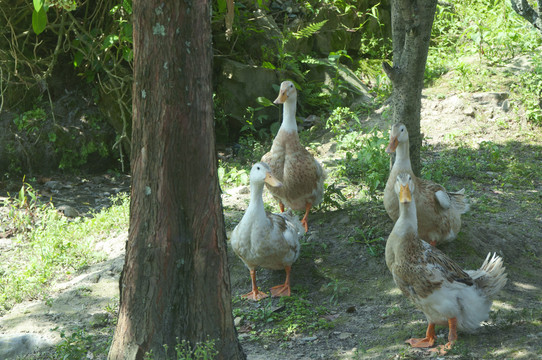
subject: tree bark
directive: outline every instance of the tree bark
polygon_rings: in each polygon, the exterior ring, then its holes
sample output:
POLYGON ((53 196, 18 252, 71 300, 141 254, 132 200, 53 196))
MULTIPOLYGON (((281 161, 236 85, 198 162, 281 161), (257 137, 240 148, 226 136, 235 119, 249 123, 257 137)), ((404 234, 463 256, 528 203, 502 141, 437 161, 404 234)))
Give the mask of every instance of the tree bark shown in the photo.
POLYGON ((518 14, 524 18, 529 22, 537 29, 542 33, 542 1, 538 0, 538 9, 536 10, 531 7, 527 0, 510 0, 512 7, 518 14))
POLYGON ((152 350, 155 359, 173 358, 174 347, 181 340, 188 340, 191 344, 213 340, 220 359, 245 359, 233 322, 229 276, 226 253, 225 231, 217 172, 217 163, 214 141, 211 74, 212 55, 209 1, 134 0, 134 85, 133 89, 132 180, 129 238, 126 249, 126 259, 120 282, 121 295, 118 322, 108 359, 141 359, 152 350), (165 343, 170 348, 167 355, 164 347, 165 343))
POLYGON ((420 152, 422 141, 420 129, 421 96, 423 87, 423 83, 431 32, 437 1, 433 0, 392 0, 392 31, 393 53, 393 67, 387 63, 383 63, 384 70, 392 82, 392 119, 393 123, 402 122, 407 126, 410 142, 410 154, 413 171, 416 175, 420 174, 421 165, 420 158, 420 152))

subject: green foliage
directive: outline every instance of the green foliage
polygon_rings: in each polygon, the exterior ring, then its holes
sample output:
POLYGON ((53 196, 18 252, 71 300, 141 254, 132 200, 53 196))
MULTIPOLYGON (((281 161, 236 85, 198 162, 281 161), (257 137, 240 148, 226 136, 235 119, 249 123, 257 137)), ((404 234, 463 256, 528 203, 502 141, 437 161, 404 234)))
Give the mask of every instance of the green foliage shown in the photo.
POLYGON ((386 242, 379 229, 372 227, 367 228, 369 229, 355 228, 354 231, 356 233, 348 238, 349 242, 354 243, 360 243, 365 245, 369 254, 370 255, 376 257, 382 256, 384 254, 386 242))
POLYGON ((62 340, 56 346, 55 352, 59 359, 68 360, 78 360, 87 358, 87 354, 89 351, 90 347, 94 340, 94 337, 86 333, 84 329, 78 329, 70 335, 66 335, 65 331, 61 331, 60 335, 62 340))
POLYGON ((513 94, 518 97, 518 98, 525 107, 527 120, 533 124, 538 126, 542 126, 542 57, 538 53, 533 56, 533 72, 526 72, 520 75, 519 81, 511 84, 511 89, 513 94))
MULTIPOLYGON (((209 339, 204 342, 199 342, 194 345, 184 339, 180 341, 177 337, 177 343, 174 349, 174 356, 170 357, 168 352, 169 348, 165 343, 163 346, 166 353, 164 360, 210 360, 215 359, 219 352, 215 348, 215 339, 209 339)), ((144 355, 144 360, 154 360, 155 357, 152 351, 144 355)))
POLYGON ((250 177, 250 170, 242 168, 238 168, 235 164, 231 164, 219 161, 218 174, 220 184, 222 188, 230 187, 234 187, 244 185, 248 185, 250 177))
POLYGON ((26 111, 22 115, 16 116, 13 120, 14 124, 17 126, 17 130, 26 132, 27 135, 35 135, 43 125, 46 118, 46 112, 41 108, 36 107, 32 110, 26 111))
POLYGON ((353 133, 344 137, 343 140, 347 140, 342 145, 349 150, 345 152, 345 158, 339 162, 338 171, 338 175, 348 178, 353 184, 364 184, 367 188, 368 195, 372 197, 377 196, 379 190, 384 188, 389 170, 389 156, 384 152, 388 141, 388 135, 377 130, 373 129, 370 133, 366 134, 361 133, 353 133))
POLYGON ((305 299, 306 291, 298 287, 294 287, 295 295, 290 297, 279 297, 277 305, 275 299, 271 298, 266 298, 256 303, 245 304, 245 308, 241 308, 236 305, 241 301, 239 297, 233 298, 234 308, 234 316, 241 318, 254 340, 259 339, 265 339, 274 340, 281 339, 285 340, 299 334, 312 334, 318 330, 333 327, 333 323, 324 318, 328 311, 322 306, 316 306, 309 300, 305 299))
POLYGON ((41 205, 38 200, 39 196, 26 182, 15 198, 9 197, 4 204, 9 210, 6 221, 16 227, 18 233, 16 241, 18 245, 9 254, 10 262, 0 262, 0 311, 11 308, 13 304, 29 298, 35 298, 47 294, 48 284, 53 278, 71 274, 93 263, 102 260, 103 256, 93 250, 95 241, 127 227, 129 200, 127 195, 114 196, 111 200, 114 205, 95 214, 90 218, 80 218, 69 220, 63 216, 50 204, 41 205))
POLYGON ((333 110, 331 114, 328 118, 326 122, 326 128, 331 130, 334 134, 339 135, 344 135, 348 132, 351 131, 352 127, 359 128, 360 120, 356 113, 355 113, 346 107, 338 107, 333 110), (351 126, 356 125, 358 126, 351 126))
POLYGON ((13 233, 23 233, 31 230, 36 225, 38 218, 37 213, 41 211, 46 211, 50 206, 50 204, 40 204, 38 200, 39 195, 30 184, 27 183, 23 177, 23 182, 19 191, 15 197, 10 196, 4 201, 2 205, 8 209, 8 218, 10 221, 7 230, 13 233))
POLYGON ((339 209, 342 207, 340 202, 344 202, 348 199, 342 194, 341 188, 335 183, 330 184, 324 183, 324 192, 322 201, 318 207, 318 211, 328 211, 332 209, 339 209))

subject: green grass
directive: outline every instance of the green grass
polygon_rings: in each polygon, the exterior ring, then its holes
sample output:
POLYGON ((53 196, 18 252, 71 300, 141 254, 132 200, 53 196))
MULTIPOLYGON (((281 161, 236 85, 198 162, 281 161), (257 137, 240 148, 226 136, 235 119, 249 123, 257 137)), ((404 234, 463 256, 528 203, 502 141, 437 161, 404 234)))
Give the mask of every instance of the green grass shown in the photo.
POLYGON ((105 255, 94 250, 94 244, 116 232, 126 231, 128 223, 129 197, 124 194, 112 198, 113 206, 93 214, 88 218, 78 218, 71 220, 63 216, 50 204, 41 205, 35 199, 33 190, 27 186, 23 194, 19 193, 19 197, 7 200, 4 205, 9 209, 8 221, 12 220, 20 227, 14 230, 19 232, 14 241, 14 249, 9 252, 9 261, 3 260, 0 266, 1 277, 0 282, 0 311, 9 310, 14 304, 26 299, 34 299, 47 296, 50 286, 55 280, 74 274, 88 266, 103 260, 105 255))
POLYGON ((248 334, 250 340, 268 341, 287 340, 297 334, 303 334, 310 335, 319 330, 333 327, 333 323, 323 317, 329 312, 325 307, 316 305, 310 300, 306 298, 308 291, 299 286, 294 286, 295 295, 288 297, 280 297, 278 300, 273 298, 266 298, 258 302, 250 302, 239 297, 233 298, 234 311, 234 317, 241 317, 241 327, 237 330, 248 334))

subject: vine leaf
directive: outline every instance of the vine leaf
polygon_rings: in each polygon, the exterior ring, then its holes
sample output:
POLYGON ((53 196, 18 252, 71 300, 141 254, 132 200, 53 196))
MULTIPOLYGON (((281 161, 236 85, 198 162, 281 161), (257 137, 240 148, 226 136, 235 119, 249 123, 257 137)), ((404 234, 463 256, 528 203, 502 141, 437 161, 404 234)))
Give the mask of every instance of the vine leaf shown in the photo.
POLYGON ((33 0, 33 3, 35 11, 38 12, 42 9, 44 4, 44 0, 33 0))
MULTIPOLYGON (((46 12, 43 6, 41 6, 38 12, 35 8, 32 14, 32 27, 37 36, 38 35, 44 31, 47 24, 47 17, 46 12)), ((40 1, 38 0, 34 0, 34 5, 35 3, 40 1)))

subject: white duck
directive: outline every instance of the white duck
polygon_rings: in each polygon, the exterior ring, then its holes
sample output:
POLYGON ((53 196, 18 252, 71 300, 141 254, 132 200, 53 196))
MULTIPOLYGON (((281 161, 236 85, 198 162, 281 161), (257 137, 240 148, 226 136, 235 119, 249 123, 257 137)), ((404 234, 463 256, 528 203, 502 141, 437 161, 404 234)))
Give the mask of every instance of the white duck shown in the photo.
POLYGON ((405 296, 411 299, 414 303, 426 316, 428 323, 425 339, 413 338, 405 341, 415 347, 432 347, 435 343, 435 325, 449 325, 448 343, 433 350, 445 353, 457 339, 457 328, 470 332, 478 328, 482 321, 487 320, 493 299, 506 283, 507 277, 500 256, 488 254, 479 270, 462 270, 460 266, 438 249, 419 238, 417 230, 417 214, 415 201, 416 185, 409 172, 402 172, 396 178, 394 189, 399 201, 400 215, 387 241, 385 253, 386 262, 395 282, 405 296))
POLYGON ((303 227, 298 218, 288 212, 279 214, 267 213, 264 208, 263 198, 262 198, 264 183, 268 184, 273 187, 279 187, 283 185, 273 176, 269 167, 266 163, 260 162, 253 165, 250 174, 251 197, 249 205, 242 219, 232 232, 230 240, 233 249, 249 269, 252 281, 252 291, 242 296, 254 300, 259 300, 268 296, 264 292, 260 292, 256 284, 256 267, 262 267, 277 270, 283 268, 286 272, 286 279, 284 284, 271 288, 271 295, 276 296, 290 296, 291 292, 290 285, 290 277, 291 265, 298 259, 300 248, 299 238, 303 232, 303 227))
POLYGON ((395 222, 399 216, 399 203, 394 190, 397 175, 401 172, 407 171, 412 177, 417 189, 414 195, 417 207, 418 229, 420 237, 434 245, 452 240, 456 238, 461 226, 461 215, 469 210, 469 205, 464 194, 464 189, 457 192, 447 192, 444 187, 431 181, 416 177, 412 170, 409 152, 409 138, 406 126, 401 123, 396 123, 391 127, 390 140, 386 152, 391 153, 396 152, 396 158, 390 173, 384 192, 384 206, 390 217, 395 222))
POLYGON ((274 175, 283 183, 283 187, 275 187, 267 186, 272 195, 278 200, 281 212, 284 212, 284 205, 294 210, 306 211, 301 223, 308 232, 307 218, 311 207, 317 205, 322 201, 324 188, 325 173, 320 164, 300 143, 297 129, 296 116, 297 89, 291 81, 283 81, 281 85, 279 94, 274 104, 284 104, 283 113, 283 119, 279 130, 273 142, 271 150, 262 157, 262 161, 268 163, 274 175))

